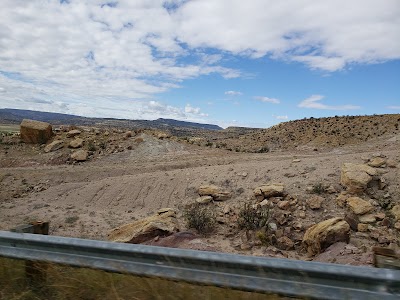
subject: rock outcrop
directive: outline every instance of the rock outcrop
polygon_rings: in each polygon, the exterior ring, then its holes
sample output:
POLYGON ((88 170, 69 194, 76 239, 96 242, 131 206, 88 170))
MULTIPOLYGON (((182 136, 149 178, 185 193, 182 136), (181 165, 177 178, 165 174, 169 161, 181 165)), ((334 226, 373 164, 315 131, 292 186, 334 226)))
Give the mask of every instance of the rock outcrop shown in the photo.
POLYGON ((364 164, 345 163, 342 168, 341 175, 341 184, 346 187, 348 192, 355 194, 362 193, 367 187, 369 183, 373 180, 373 176, 377 175, 376 169, 364 164))
POLYGON ((88 152, 85 150, 78 150, 70 155, 70 156, 72 160, 80 162, 85 161, 88 159, 88 152))
POLYGON ((48 153, 49 152, 55 151, 60 149, 63 148, 64 144, 64 141, 62 140, 54 140, 54 141, 47 145, 46 146, 44 149, 44 152, 48 153))
POLYGON ((128 243, 133 243, 135 244, 144 242, 154 238, 158 236, 163 237, 168 236, 174 233, 179 231, 179 226, 178 222, 176 218, 176 211, 172 209, 163 209, 158 211, 158 213, 154 215, 132 223, 124 225, 114 229, 108 234, 108 238, 110 241, 128 243))
POLYGON ((232 196, 230 192, 226 191, 219 187, 214 185, 204 185, 199 187, 198 192, 199 196, 210 196, 216 201, 224 201, 230 199, 232 196))
POLYGON ((332 218, 319 223, 309 228, 305 233, 303 238, 303 242, 307 249, 309 255, 314 255, 319 253, 324 250, 331 245, 337 242, 344 242, 348 243, 350 238, 350 225, 345 221, 341 218, 332 218))
POLYGON ((280 183, 274 183, 270 184, 265 184, 257 188, 253 191, 255 198, 261 201, 266 198, 274 197, 283 196, 284 192, 284 185, 280 183))
POLYGON ((52 127, 49 123, 32 120, 24 119, 20 125, 20 132, 21 140, 26 143, 37 144, 43 144, 50 140, 53 134, 52 127))

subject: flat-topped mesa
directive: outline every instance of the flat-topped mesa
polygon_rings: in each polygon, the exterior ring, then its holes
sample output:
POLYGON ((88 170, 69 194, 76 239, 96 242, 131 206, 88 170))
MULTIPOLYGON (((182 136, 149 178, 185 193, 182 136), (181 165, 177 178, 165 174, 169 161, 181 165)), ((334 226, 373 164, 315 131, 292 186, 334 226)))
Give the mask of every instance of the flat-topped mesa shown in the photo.
POLYGON ((28 119, 24 119, 20 125, 20 132, 21 140, 26 143, 35 144, 43 144, 50 140, 53 135, 52 127, 49 123, 38 121, 28 119))

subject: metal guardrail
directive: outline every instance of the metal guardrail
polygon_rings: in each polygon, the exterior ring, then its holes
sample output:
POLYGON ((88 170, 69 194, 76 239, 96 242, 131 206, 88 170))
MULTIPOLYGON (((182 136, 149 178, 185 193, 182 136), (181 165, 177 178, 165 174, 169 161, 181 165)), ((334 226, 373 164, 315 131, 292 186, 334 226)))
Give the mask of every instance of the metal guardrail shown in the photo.
POLYGON ((107 242, 82 239, 0 231, 0 256, 10 258, 55 263, 79 267, 87 267, 112 272, 132 274, 150 277, 156 277, 193 283, 231 288, 241 290, 276 294, 281 295, 312 299, 400 299, 400 271, 395 270, 360 267, 301 261, 246 256, 200 251, 107 242))

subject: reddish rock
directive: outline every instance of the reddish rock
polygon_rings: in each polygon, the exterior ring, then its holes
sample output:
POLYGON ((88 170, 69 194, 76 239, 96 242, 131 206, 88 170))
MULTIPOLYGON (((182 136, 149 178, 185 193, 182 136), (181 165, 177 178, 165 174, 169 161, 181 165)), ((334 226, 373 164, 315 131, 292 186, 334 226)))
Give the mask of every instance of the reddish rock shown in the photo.
POLYGON ((39 144, 43 144, 50 140, 53 135, 52 127, 49 123, 32 120, 24 119, 20 126, 20 132, 21 140, 26 143, 39 144))

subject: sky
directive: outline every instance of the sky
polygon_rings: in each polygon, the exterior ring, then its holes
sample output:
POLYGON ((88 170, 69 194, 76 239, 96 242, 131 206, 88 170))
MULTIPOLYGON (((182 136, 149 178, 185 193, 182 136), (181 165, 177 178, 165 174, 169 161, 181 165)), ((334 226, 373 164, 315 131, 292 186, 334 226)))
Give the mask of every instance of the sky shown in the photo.
POLYGON ((80 0, 1 0, 0 19, 0 108, 13 108, 65 113, 91 117, 108 117, 130 119, 148 119, 167 118, 226 126, 268 127, 284 121, 313 117, 323 117, 339 115, 363 115, 400 113, 400 0, 284 0, 130 0, 120 1, 80 0))

